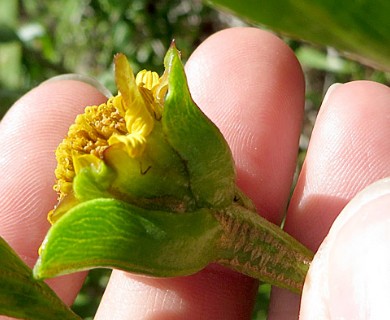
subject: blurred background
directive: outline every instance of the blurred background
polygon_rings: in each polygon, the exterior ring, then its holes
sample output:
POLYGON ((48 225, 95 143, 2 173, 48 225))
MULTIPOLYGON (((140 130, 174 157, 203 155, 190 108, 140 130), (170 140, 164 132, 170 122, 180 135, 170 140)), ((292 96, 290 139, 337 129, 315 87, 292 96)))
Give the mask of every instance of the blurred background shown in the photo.
MULTIPOLYGON (((115 92, 112 63, 113 55, 118 52, 125 52, 136 72, 143 68, 163 72, 162 60, 171 41, 175 37, 184 61, 205 38, 221 29, 250 24, 230 14, 216 9, 196 0, 163 0, 159 1, 143 0, 135 0, 128 2, 120 0, 69 0, 60 2, 54 1, 0 0, 0 119, 17 99, 26 92, 48 78, 65 73, 78 73, 88 75, 96 78, 113 92, 115 92)), ((328 47, 319 47, 281 36, 284 40, 295 52, 303 68, 306 78, 306 109, 304 126, 300 143, 300 150, 297 173, 304 158, 310 135, 323 95, 332 83, 363 79, 389 84, 390 78, 389 73, 384 73, 343 57, 335 49, 328 47)), ((73 307, 76 312, 85 319, 92 319, 110 274, 109 270, 94 270, 90 274, 73 307)), ((258 298, 252 319, 266 319, 270 289, 268 285, 261 285, 259 291, 258 298)))

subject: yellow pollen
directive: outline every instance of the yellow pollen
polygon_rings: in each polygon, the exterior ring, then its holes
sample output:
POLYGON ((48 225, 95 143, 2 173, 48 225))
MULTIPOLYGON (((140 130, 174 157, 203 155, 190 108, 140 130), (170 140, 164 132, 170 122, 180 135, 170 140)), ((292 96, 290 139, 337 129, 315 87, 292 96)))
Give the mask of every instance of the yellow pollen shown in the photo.
POLYGON ((104 151, 111 145, 120 145, 130 157, 134 158, 142 155, 147 141, 147 137, 153 129, 154 121, 160 120, 162 111, 162 104, 161 93, 158 97, 155 92, 166 92, 166 84, 158 77, 157 73, 144 70, 134 77, 133 72, 125 56, 118 53, 115 57, 115 77, 118 89, 118 95, 109 99, 106 103, 96 106, 86 107, 85 112, 77 116, 74 124, 70 127, 66 138, 61 142, 56 151, 57 166, 55 173, 57 181, 54 188, 59 194, 60 200, 72 191, 72 184, 75 174, 75 163, 74 158, 89 154, 104 160, 104 151))

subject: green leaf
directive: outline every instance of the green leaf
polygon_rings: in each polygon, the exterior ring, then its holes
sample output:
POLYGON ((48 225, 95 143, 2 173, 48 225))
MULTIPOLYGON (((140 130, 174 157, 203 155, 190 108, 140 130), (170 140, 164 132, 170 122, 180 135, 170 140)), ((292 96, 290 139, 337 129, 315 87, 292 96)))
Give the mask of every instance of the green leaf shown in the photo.
POLYGON ((162 121, 165 134, 172 147, 176 150, 185 164, 190 178, 191 189, 199 207, 225 207, 231 203, 234 197, 235 181, 234 165, 230 149, 220 131, 201 111, 191 98, 183 66, 176 48, 172 46, 167 53, 165 63, 168 76, 168 93, 165 101, 162 121))
POLYGON ((42 320, 62 319, 60 320, 81 319, 71 311, 56 295, 45 283, 34 279, 31 271, 23 262, 4 240, 0 237, 0 314, 23 319, 42 320))
POLYGON ((9 42, 20 41, 18 36, 14 29, 6 25, 2 24, 0 24, 0 43, 5 43, 9 42))
POLYGON ((46 278, 97 267, 106 267, 119 269, 135 273, 161 277, 186 275, 194 273, 205 267, 209 262, 215 259, 215 242, 221 234, 221 228, 208 210, 200 210, 196 212, 182 214, 157 211, 149 211, 115 199, 96 199, 82 203, 70 210, 55 223, 49 231, 42 246, 41 255, 34 269, 34 277, 39 278, 46 278))
POLYGON ((244 2, 233 0, 212 0, 212 4, 231 11, 252 21, 269 27, 274 30, 288 35, 294 38, 302 39, 322 45, 334 47, 343 52, 349 53, 363 63, 375 66, 390 71, 390 21, 389 17, 390 7, 390 0, 361 0, 357 1, 347 0, 343 1, 329 0, 315 0, 289 1, 285 0, 263 1, 250 0, 244 2))
POLYGON ((307 46, 302 46, 295 50, 295 54, 300 62, 302 66, 315 69, 338 74, 350 74, 356 71, 358 63, 344 59, 339 56, 335 56, 329 55, 315 48, 307 46))

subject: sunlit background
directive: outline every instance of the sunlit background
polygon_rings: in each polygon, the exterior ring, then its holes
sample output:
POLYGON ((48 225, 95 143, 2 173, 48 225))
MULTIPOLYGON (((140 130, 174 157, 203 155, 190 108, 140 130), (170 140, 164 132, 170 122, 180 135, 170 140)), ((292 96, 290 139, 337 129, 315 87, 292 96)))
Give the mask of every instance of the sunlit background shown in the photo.
MULTIPOLYGON (((54 1, 0 0, 0 118, 4 115, 10 106, 23 94, 41 82, 56 75, 67 73, 78 73, 88 75, 96 78, 113 92, 114 90, 112 60, 114 53, 121 52, 127 54, 135 71, 145 68, 162 72, 163 57, 172 39, 175 38, 184 61, 205 38, 219 30, 230 27, 250 25, 238 18, 207 6, 200 1, 180 0, 166 0, 162 1, 140 0, 127 1, 115 0, 80 0, 54 1)), ((304 158, 311 131, 323 96, 330 84, 360 79, 372 80, 388 84, 390 79, 388 75, 342 57, 332 48, 316 47, 303 42, 284 38, 287 44, 294 50, 302 65, 306 76, 306 111, 304 127, 301 137, 298 169, 304 158)), ((85 319, 92 319, 108 279, 110 271, 105 270, 94 270, 90 274, 73 307, 76 312, 85 319)), ((269 286, 264 285, 260 288, 253 319, 265 319, 267 313, 269 286)))

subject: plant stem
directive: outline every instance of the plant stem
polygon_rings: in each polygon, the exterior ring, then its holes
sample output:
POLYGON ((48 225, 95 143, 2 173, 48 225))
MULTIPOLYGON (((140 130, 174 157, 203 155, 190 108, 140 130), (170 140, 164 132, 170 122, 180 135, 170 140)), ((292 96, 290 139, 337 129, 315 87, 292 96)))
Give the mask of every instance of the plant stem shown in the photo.
POLYGON ((238 204, 234 204, 224 210, 215 213, 215 217, 219 222, 223 230, 223 233, 218 244, 219 255, 218 263, 252 277, 279 287, 285 288, 296 293, 301 293, 306 275, 313 257, 313 253, 299 242, 281 229, 260 216, 255 212, 245 207, 238 204))

